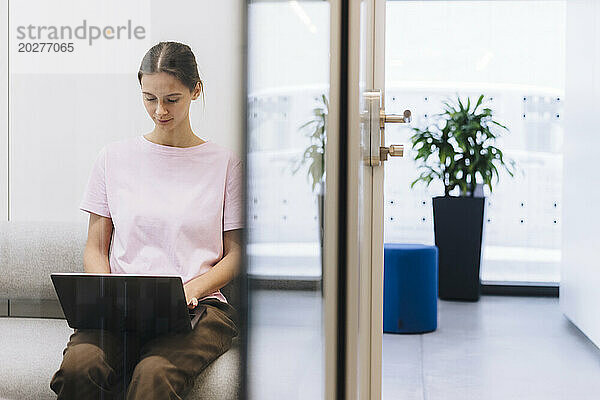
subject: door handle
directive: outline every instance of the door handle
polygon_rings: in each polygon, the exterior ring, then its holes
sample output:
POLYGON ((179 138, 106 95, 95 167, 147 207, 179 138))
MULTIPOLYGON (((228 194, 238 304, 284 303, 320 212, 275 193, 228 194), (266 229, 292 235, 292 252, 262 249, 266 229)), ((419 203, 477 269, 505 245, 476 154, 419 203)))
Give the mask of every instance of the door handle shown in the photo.
POLYGON ((385 123, 411 123, 411 110, 404 110, 403 115, 391 114, 386 114, 382 102, 381 90, 369 90, 364 92, 364 112, 361 113, 361 120, 363 135, 361 139, 363 154, 363 159, 366 165, 375 166, 381 165, 383 161, 387 160, 388 156, 397 157, 402 157, 404 153, 404 145, 392 145, 385 148, 385 123))
MULTIPOLYGON (((385 114, 383 108, 380 112, 380 128, 382 131, 382 143, 384 138, 383 132, 385 128, 385 123, 411 123, 411 112, 409 109, 404 111, 403 115, 385 114)), ((388 155, 394 157, 403 157, 404 153, 404 145, 390 145, 390 147, 380 146, 380 161, 387 161, 388 155)))
POLYGON ((382 129, 385 127, 385 123, 411 123, 411 110, 405 110, 403 115, 391 114, 385 114, 385 110, 384 112, 383 108, 380 112, 380 126, 382 129))
POLYGON ((380 149, 380 160, 383 161, 387 160, 388 155, 394 157, 403 157, 404 153, 404 145, 391 145, 388 147, 381 146, 380 149))

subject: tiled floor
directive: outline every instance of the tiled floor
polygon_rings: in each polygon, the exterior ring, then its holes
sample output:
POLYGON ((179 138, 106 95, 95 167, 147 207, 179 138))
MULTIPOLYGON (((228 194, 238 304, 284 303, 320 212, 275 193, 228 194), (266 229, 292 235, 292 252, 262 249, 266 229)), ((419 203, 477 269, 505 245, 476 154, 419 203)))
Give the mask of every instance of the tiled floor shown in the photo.
POLYGON ((320 291, 282 291, 258 290, 253 292, 251 321, 248 374, 250 379, 249 386, 249 399, 268 400, 322 399, 323 385, 324 381, 322 320, 321 311, 322 299, 320 291))
POLYGON ((383 387, 384 399, 446 400, 523 399, 531 400, 538 399, 597 399, 600 392, 600 351, 575 327, 561 314, 557 298, 540 298, 485 296, 477 303, 439 301, 439 329, 435 332, 422 335, 397 335, 385 334, 383 341, 383 387))
MULTIPOLYGON (((484 296, 478 303, 451 302, 439 301, 439 323, 437 332, 421 335, 401 335, 383 334, 383 400, 420 400, 555 399, 584 400, 598 398, 600 391, 600 351, 560 313, 558 299, 517 297, 484 296)), ((320 292, 256 290, 252 306, 254 310, 250 359, 251 399, 320 399, 323 388, 321 297, 320 292)))

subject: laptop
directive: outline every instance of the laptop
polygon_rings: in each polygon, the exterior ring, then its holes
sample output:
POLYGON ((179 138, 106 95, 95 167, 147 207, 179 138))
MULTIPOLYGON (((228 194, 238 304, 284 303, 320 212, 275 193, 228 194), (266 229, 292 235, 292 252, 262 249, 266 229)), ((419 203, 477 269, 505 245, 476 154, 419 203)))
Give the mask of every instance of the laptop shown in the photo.
POLYGON ((206 309, 205 305, 200 304, 192 310, 188 309, 181 277, 172 275, 159 275, 94 273, 52 273, 51 278, 65 316, 70 327, 74 329, 99 329, 118 332, 136 332, 144 336, 153 336, 176 333, 186 333, 192 331, 206 309))

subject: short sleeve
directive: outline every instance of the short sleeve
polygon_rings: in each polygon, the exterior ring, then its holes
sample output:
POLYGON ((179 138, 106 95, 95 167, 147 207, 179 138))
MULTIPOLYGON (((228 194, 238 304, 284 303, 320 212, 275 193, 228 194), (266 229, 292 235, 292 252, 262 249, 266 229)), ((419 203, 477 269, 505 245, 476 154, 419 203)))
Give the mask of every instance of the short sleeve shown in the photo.
POLYGON ((243 228, 244 223, 243 218, 243 185, 242 172, 243 170, 241 161, 235 156, 233 156, 228 163, 228 168, 226 176, 224 200, 223 227, 223 231, 225 231, 243 228))
POLYGON ((111 216, 108 204, 106 190, 106 168, 106 145, 99 153, 93 165, 80 205, 80 210, 96 214, 110 218, 111 216))

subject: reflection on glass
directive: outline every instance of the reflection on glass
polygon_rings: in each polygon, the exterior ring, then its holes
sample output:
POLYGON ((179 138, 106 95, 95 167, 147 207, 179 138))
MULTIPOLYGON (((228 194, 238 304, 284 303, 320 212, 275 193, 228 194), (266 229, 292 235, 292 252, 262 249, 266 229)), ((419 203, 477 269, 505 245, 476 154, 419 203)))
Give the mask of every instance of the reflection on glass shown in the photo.
POLYGON ((249 5, 249 86, 248 109, 249 126, 248 149, 248 269, 251 284, 248 374, 249 380, 249 399, 291 399, 324 398, 324 349, 321 246, 323 183, 324 178, 323 159, 329 78, 329 4, 325 2, 294 2, 256 2, 249 5))
POLYGON ((0 15, 4 20, 0 41, 11 57, 0 59, 2 107, 8 110, 0 125, 0 191, 3 220, 0 224, 0 341, 0 398, 9 400, 48 398, 107 398, 119 392, 129 398, 154 398, 235 399, 240 386, 241 370, 237 282, 230 279, 240 271, 240 231, 244 223, 242 143, 242 30, 243 4, 234 1, 207 5, 189 0, 169 9, 156 2, 80 2, 65 0, 61 7, 38 0, 0 3, 0 15), (83 282, 67 281, 59 304, 51 273, 78 273, 83 282), (149 49, 160 40, 180 39, 190 47, 173 42, 149 49), (49 39, 60 46, 44 46, 44 52, 37 51, 49 39), (58 27, 61 39, 51 38, 53 27, 58 27), (219 37, 206 38, 219 27, 219 37), (197 16, 202 15, 203 23, 198 27, 197 16))

